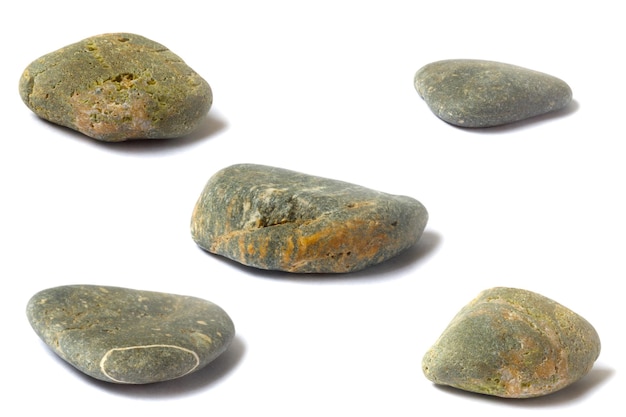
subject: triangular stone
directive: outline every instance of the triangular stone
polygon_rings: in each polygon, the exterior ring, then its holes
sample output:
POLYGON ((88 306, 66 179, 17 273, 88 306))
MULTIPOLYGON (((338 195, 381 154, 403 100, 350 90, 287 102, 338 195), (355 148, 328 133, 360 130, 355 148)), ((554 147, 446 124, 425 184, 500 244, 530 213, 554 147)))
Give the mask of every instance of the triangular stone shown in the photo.
POLYGON ((425 376, 436 384, 446 385, 468 391, 502 397, 521 398, 541 396, 555 392, 577 381, 590 371, 600 352, 600 340, 594 328, 585 319, 558 303, 539 294, 520 289, 497 287, 483 292, 458 313, 433 346, 424 356, 422 365, 425 376))

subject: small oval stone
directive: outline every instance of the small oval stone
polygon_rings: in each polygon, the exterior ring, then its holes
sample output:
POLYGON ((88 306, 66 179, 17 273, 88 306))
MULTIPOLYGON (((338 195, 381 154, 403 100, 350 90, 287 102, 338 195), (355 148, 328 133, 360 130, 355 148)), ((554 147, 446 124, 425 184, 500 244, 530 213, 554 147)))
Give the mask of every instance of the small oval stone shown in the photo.
POLYGON ((414 80, 415 87, 435 115, 453 125, 464 127, 492 127, 519 121, 561 109, 568 105, 572 99, 572 91, 564 81, 547 74, 509 64, 491 61, 462 59, 453 59, 434 62, 426 65, 417 71, 414 80))
POLYGON ((183 136, 195 130, 212 106, 212 92, 209 84, 179 57, 162 45, 139 35, 127 33, 111 33, 88 38, 45 55, 31 63, 24 71, 19 83, 19 92, 24 103, 38 116, 53 123, 71 128, 98 140, 109 142, 117 142, 133 139, 173 138, 183 136))
POLYGON ((250 164, 240 164, 225 168, 211 177, 201 194, 194 208, 191 224, 192 237, 201 248, 255 268, 302 273, 342 273, 356 271, 385 261, 419 241, 429 216, 424 206, 414 198, 388 194, 345 182, 310 175, 280 168, 250 164))
POLYGON ((520 289, 497 287, 482 292, 458 313, 436 342, 424 356, 422 364, 424 375, 434 383, 482 394, 510 398, 526 398, 546 395, 562 389, 577 381, 589 372, 600 353, 601 344, 598 335, 592 325, 579 315, 558 303, 539 294, 520 289))
POLYGON ((46 289, 34 295, 28 302, 27 315, 29 322, 38 335, 56 354, 81 371, 99 380, 123 384, 145 384, 175 379, 199 370, 216 358, 227 349, 235 335, 234 325, 227 313, 214 303, 194 297, 108 286, 71 285, 46 289))

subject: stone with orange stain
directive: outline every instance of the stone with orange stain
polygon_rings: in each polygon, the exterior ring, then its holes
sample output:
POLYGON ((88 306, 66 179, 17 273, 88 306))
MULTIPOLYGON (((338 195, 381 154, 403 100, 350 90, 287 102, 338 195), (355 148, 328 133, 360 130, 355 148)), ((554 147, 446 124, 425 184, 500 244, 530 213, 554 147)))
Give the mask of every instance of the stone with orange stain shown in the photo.
POLYGON ((114 33, 94 36, 45 55, 31 63, 22 74, 19 85, 19 91, 23 101, 38 116, 53 123, 71 128, 98 140, 109 142, 118 142, 133 139, 173 138, 183 136, 195 130, 212 106, 212 92, 209 84, 179 57, 160 44, 136 34, 124 33, 114 33))
POLYGON ((357 271, 387 260, 415 244, 420 238, 428 219, 427 210, 420 202, 411 197, 388 194, 345 182, 263 165, 241 164, 228 167, 216 173, 207 183, 196 204, 192 215, 191 230, 194 241, 204 249, 252 267, 298 273, 341 273, 357 271))
POLYGON ((425 376, 434 383, 477 393, 509 398, 526 398, 546 395, 562 389, 577 381, 590 371, 600 352, 600 340, 593 326, 582 317, 560 304, 539 294, 521 289, 497 287, 482 292, 458 313, 435 343, 424 356, 422 366, 425 376))

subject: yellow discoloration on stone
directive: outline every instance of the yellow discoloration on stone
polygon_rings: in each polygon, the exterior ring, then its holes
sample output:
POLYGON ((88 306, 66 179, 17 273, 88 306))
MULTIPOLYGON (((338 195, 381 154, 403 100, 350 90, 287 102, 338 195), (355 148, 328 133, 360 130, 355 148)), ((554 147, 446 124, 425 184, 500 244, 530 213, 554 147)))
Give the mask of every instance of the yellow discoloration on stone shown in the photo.
POLYGON ((131 89, 133 81, 126 78, 120 83, 127 94, 119 94, 117 82, 107 81, 90 91, 74 94, 69 100, 75 115, 74 124, 76 129, 92 137, 101 139, 112 138, 108 141, 115 141, 145 137, 146 133, 153 129, 151 117, 146 110, 155 105, 152 98, 148 93, 135 89, 131 89), (110 98, 118 96, 121 100, 113 100, 110 98), (124 132, 123 138, 120 132, 124 132))
POLYGON ((284 265, 290 265, 293 254, 295 247, 294 240, 295 239, 291 238, 286 241, 286 246, 283 252, 282 259, 283 266, 284 265))

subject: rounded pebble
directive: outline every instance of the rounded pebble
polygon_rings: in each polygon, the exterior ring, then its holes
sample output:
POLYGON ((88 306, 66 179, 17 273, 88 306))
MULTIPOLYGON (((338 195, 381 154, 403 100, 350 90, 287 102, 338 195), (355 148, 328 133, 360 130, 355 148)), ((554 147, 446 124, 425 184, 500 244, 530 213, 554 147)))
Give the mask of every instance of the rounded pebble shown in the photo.
POLYGON ((117 142, 133 139, 175 138, 186 135, 195 130, 212 106, 212 92, 209 84, 179 57, 160 44, 139 35, 127 33, 99 34, 45 55, 31 63, 24 71, 19 83, 19 92, 24 103, 38 116, 53 123, 71 128, 98 140, 109 142, 117 142))

